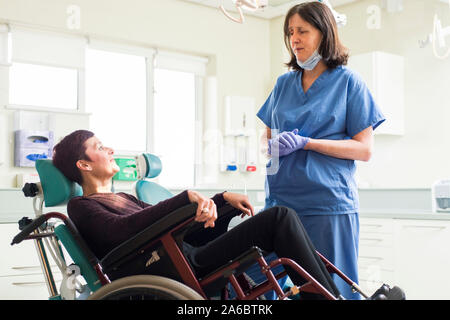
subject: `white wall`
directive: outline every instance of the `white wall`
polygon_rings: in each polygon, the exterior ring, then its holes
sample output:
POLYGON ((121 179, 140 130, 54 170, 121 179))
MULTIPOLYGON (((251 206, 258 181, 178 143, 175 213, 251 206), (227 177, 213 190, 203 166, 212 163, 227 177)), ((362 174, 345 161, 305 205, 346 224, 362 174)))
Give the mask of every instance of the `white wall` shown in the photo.
MULTIPOLYGON (((450 114, 450 58, 440 60, 434 57, 430 46, 424 49, 419 48, 418 41, 423 40, 432 32, 434 14, 438 13, 443 27, 450 25, 450 5, 440 1, 420 0, 411 0, 403 1, 404 11, 397 13, 389 13, 385 10, 381 9, 381 29, 367 29, 367 22, 369 15, 366 11, 369 6, 375 4, 381 7, 381 1, 364 0, 336 8, 339 12, 347 15, 348 22, 346 26, 339 29, 342 43, 349 48, 351 55, 378 50, 403 56, 405 64, 404 86, 405 112, 405 133, 402 137, 375 135, 375 152, 369 163, 358 162, 358 178, 365 185, 378 188, 429 188, 436 179, 450 178, 450 132, 449 128, 450 114)), ((282 63, 287 61, 281 32, 285 18, 281 17, 271 21, 271 81, 274 82, 279 75, 285 72, 282 63)), ((447 48, 450 48, 450 37, 446 37, 447 48)))
MULTIPOLYGON (((219 10, 174 0, 132 0, 128 1, 108 0, 38 0, 0 0, 0 20, 8 20, 66 30, 66 9, 69 4, 79 5, 81 9, 81 28, 80 32, 133 43, 210 57, 208 74, 218 76, 219 125, 223 128, 223 101, 225 95, 244 95, 255 96, 257 109, 264 102, 279 75, 286 71, 283 63, 288 60, 282 37, 283 16, 269 21, 248 16, 244 25, 234 23, 225 18, 219 10)), ((366 25, 369 16, 366 12, 367 7, 372 4, 381 5, 381 0, 365 0, 336 8, 348 17, 348 25, 340 29, 341 38, 352 54, 380 50, 402 55, 405 59, 405 135, 400 137, 386 136, 375 136, 375 154, 369 163, 359 163, 359 180, 372 187, 389 188, 428 188, 435 179, 450 177, 449 151, 450 131, 447 124, 450 114, 450 59, 440 61, 434 57, 430 47, 419 49, 418 40, 422 40, 431 32, 434 13, 438 13, 444 27, 450 25, 450 6, 440 1, 420 0, 403 1, 404 9, 401 13, 388 13, 383 8, 381 18, 381 30, 369 30, 366 25)), ((0 78, 0 188, 15 186, 15 174, 32 170, 13 167, 12 111, 2 109, 5 104, 5 80, 0 78)), ((218 188, 242 188, 245 180, 247 188, 263 188, 263 167, 259 162, 259 173, 245 174, 237 173, 219 174, 218 188)), ((88 126, 88 116, 56 115, 56 140, 72 130, 88 126)), ((263 129, 261 123, 257 120, 257 129, 263 129)))
MULTIPOLYGON (((267 89, 270 85, 270 64, 269 21, 248 16, 244 25, 236 24, 225 18, 218 9, 172 0, 131 0, 127 1, 111 0, 13 0, 0 0, 0 20, 23 23, 66 30, 67 8, 71 3, 81 7, 81 28, 80 32, 119 41, 125 41, 135 44, 209 57, 208 75, 217 75, 219 115, 222 116, 222 106, 225 95, 239 95, 255 97, 257 108, 263 103, 268 93, 267 89)), ((30 172, 31 169, 13 168, 13 130, 12 126, 13 112, 2 108, 6 103, 4 81, 0 81, 0 187, 11 187, 15 185, 15 174, 22 172, 30 172)), ((257 173, 247 174, 233 173, 219 175, 218 185, 225 188, 241 187, 242 181, 247 179, 247 187, 263 188, 264 175, 257 173)), ((88 127, 88 117, 57 115, 55 123, 59 123, 55 133, 56 142, 67 133, 79 128, 88 127)), ((223 128, 223 119, 219 118, 219 128, 223 128)))

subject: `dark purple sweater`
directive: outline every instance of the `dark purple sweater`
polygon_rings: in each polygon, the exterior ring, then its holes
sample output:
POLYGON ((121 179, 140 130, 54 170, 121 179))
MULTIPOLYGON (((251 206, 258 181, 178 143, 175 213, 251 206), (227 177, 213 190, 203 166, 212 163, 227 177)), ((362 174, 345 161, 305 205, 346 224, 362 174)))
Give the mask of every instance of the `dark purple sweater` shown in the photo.
MULTIPOLYGON (((139 200, 132 195, 124 193, 99 193, 88 196, 75 197, 70 200, 67 207, 69 218, 73 221, 81 235, 98 259, 101 259, 110 251, 117 246, 135 235, 147 227, 167 214, 177 209, 190 203, 188 196, 187 191, 183 192, 169 199, 162 201, 155 205, 151 205, 139 200)), ((223 206, 226 202, 223 197, 223 193, 219 193, 212 198, 218 207, 223 206)))

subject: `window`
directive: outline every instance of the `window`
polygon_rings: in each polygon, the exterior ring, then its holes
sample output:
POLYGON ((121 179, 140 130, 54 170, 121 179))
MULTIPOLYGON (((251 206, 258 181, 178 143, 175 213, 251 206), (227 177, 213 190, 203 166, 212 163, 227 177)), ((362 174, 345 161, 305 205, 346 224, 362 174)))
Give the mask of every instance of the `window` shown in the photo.
POLYGON ((196 82, 194 73, 176 71, 164 69, 155 69, 154 74, 154 84, 155 88, 154 103, 154 153, 160 157, 163 165, 163 169, 159 177, 159 181, 162 185, 174 188, 183 188, 195 185, 195 170, 194 166, 195 162, 196 112, 196 82))
POLYGON ((83 98, 84 76, 84 56, 85 38, 48 31, 39 31, 32 28, 12 26, 7 38, 3 35, 1 60, 9 65, 10 61, 8 89, 9 95, 8 105, 12 107, 27 108, 37 110, 67 112, 75 112, 84 111, 83 98))
POLYGON ((90 127, 105 145, 112 147, 118 152, 146 152, 146 115, 147 103, 146 97, 147 93, 146 66, 146 57, 93 49, 86 49, 86 110, 92 113, 90 121, 90 127))
POLYGON ((77 110, 78 106, 78 71, 74 69, 46 66, 42 65, 19 63, 13 63, 10 68, 9 77, 9 104, 15 105, 50 108, 70 110, 77 110))

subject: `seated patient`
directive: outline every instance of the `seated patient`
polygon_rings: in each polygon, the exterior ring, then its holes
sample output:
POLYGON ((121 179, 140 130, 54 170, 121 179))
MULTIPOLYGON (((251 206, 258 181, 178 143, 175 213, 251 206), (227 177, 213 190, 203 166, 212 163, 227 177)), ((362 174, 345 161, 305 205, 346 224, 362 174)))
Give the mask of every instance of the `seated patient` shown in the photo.
MULTIPOLYGON (((253 217, 253 208, 246 196, 229 192, 219 193, 210 199, 195 191, 187 190, 171 198, 153 205, 145 203, 126 193, 111 193, 112 178, 119 169, 113 157, 114 150, 104 146, 92 132, 79 129, 63 138, 54 148, 53 163, 69 180, 79 183, 83 190, 83 196, 70 199, 68 206, 68 214, 95 255, 100 259, 117 246, 135 235, 165 215, 181 207, 194 202, 198 204, 195 220, 204 224, 205 228, 219 229, 215 225, 218 210, 227 203, 245 214, 252 216, 227 232, 227 228, 220 225, 221 231, 209 241, 198 246, 187 245, 182 249, 196 271, 205 273, 225 264, 246 251, 253 245, 269 252, 275 252, 277 256, 293 259, 335 296, 339 297, 339 292, 307 235, 296 213, 289 208, 277 206, 264 211, 253 217)), ((305 280, 291 268, 286 267, 289 276, 296 285, 304 284, 305 280)), ((315 295, 306 295, 305 298, 319 298, 315 295)))

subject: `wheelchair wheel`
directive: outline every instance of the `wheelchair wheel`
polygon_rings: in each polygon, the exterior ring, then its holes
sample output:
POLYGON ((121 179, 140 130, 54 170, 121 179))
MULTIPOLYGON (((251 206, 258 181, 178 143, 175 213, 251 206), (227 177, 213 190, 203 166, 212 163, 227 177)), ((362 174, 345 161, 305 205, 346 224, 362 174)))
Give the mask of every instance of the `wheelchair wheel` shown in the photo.
POLYGON ((150 275, 138 275, 136 276, 130 276, 116 280, 102 287, 93 293, 88 299, 91 300, 203 300, 203 297, 191 288, 177 281, 165 277, 150 275))

